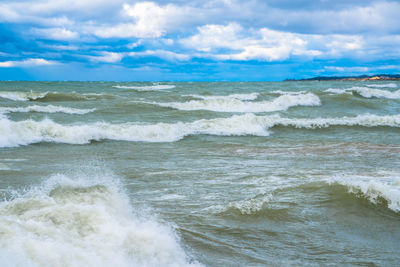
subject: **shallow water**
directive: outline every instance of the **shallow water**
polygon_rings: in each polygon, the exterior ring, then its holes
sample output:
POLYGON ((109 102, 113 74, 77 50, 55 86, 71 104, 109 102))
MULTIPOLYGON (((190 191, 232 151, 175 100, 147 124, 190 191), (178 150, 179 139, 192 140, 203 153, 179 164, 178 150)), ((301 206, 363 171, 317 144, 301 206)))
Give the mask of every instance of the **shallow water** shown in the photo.
POLYGON ((0 82, 0 193, 3 199, 0 205, 0 262, 5 266, 207 266, 364 265, 393 266, 399 263, 400 237, 400 82, 361 82, 153 83, 71 82, 0 82))

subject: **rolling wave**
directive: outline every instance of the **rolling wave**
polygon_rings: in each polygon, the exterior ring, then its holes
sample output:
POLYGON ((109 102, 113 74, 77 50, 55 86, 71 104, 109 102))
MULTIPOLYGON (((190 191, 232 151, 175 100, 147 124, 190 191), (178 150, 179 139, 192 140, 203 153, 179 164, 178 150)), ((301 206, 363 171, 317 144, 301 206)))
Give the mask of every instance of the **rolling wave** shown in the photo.
POLYGON ((72 108, 60 106, 49 105, 45 106, 33 105, 34 106, 20 107, 0 107, 0 113, 6 113, 21 112, 25 113, 32 112, 56 113, 77 114, 84 114, 92 112, 96 110, 95 108, 91 109, 82 109, 72 108))
POLYGON ((351 193, 362 196, 366 198, 373 203, 376 204, 382 200, 386 201, 388 208, 396 212, 400 212, 400 175, 385 174, 387 175, 368 176, 354 175, 339 175, 332 178, 327 182, 330 184, 339 184, 347 187, 348 191, 351 193))
POLYGON ((147 125, 130 123, 116 124, 112 124, 104 122, 99 122, 90 124, 74 125, 64 125, 56 123, 49 119, 45 119, 41 121, 28 120, 18 121, 12 121, 5 118, 0 118, 0 147, 13 147, 21 145, 26 145, 34 143, 49 142, 75 144, 86 144, 92 141, 107 140, 135 141, 146 142, 172 142, 180 140, 189 135, 203 135, 240 136, 248 135, 263 136, 267 136, 270 134, 268 129, 277 126, 312 129, 321 128, 326 128, 332 126, 353 126, 374 127, 383 126, 400 128, 400 115, 385 116, 369 115, 361 115, 354 117, 328 118, 316 118, 312 119, 298 118, 283 118, 278 115, 262 116, 257 116, 253 114, 245 114, 243 115, 237 115, 227 118, 205 119, 187 123, 180 122, 174 123, 160 123, 147 125))
MULTIPOLYGON (((255 102, 243 101, 237 98, 231 96, 215 98, 217 97, 204 97, 203 100, 193 100, 186 102, 169 102, 165 103, 151 102, 147 102, 150 104, 182 110, 190 111, 191 110, 208 110, 218 112, 239 112, 243 113, 254 112, 254 113, 261 112, 268 112, 286 110, 291 107, 298 106, 317 106, 321 105, 320 99, 315 95, 311 93, 306 94, 292 95, 282 95, 270 101, 255 102)), ((248 97, 248 95, 244 97, 248 97)))
POLYGON ((176 87, 175 85, 165 85, 155 84, 157 85, 141 86, 123 86, 119 85, 113 86, 114 88, 123 89, 129 89, 137 91, 156 91, 161 90, 172 89, 176 87))
POLYGON ((358 95, 367 98, 374 98, 395 99, 400 99, 400 90, 394 91, 392 91, 377 89, 366 87, 350 87, 352 88, 344 89, 339 89, 331 88, 324 91, 328 93, 339 94, 349 94, 358 95))
POLYGON ((365 85, 368 87, 379 88, 397 88, 397 84, 393 83, 390 83, 386 84, 369 84, 365 85))
POLYGON ((9 99, 15 101, 71 101, 88 100, 92 100, 104 98, 111 98, 112 95, 103 94, 99 93, 87 93, 81 94, 74 92, 69 93, 49 92, 37 92, 29 91, 31 92, 13 91, 4 91, 0 93, 1 98, 9 99))
POLYGON ((103 174, 69 176, 58 174, 51 177, 44 182, 40 186, 32 187, 23 193, 16 194, 10 199, 0 203, 0 265, 5 266, 193 266, 198 264, 190 264, 185 253, 178 242, 175 233, 168 227, 147 216, 143 216, 140 211, 135 211, 129 202, 129 198, 123 191, 114 177, 107 177, 103 174))
POLYGON ((244 100, 242 101, 251 100, 255 100, 258 98, 259 94, 260 93, 251 93, 249 94, 232 94, 224 96, 212 96, 194 95, 182 95, 184 96, 188 96, 199 99, 208 100, 244 100))

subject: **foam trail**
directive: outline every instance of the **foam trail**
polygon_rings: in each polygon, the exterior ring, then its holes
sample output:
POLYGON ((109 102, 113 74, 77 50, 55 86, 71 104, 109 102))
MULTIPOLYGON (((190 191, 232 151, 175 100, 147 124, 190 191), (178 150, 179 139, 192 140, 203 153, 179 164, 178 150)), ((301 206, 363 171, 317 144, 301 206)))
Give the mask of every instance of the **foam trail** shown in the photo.
POLYGON ((218 112, 239 112, 243 113, 252 112, 268 112, 286 110, 291 107, 298 106, 317 106, 321 105, 320 99, 315 95, 311 93, 295 95, 283 95, 270 101, 255 102, 243 101, 233 97, 215 98, 216 97, 206 98, 203 100, 193 100, 186 102, 174 102, 164 103, 150 102, 148 103, 164 107, 168 107, 180 110, 208 110, 218 112))
POLYGON ((26 145, 34 143, 49 142, 75 144, 86 144, 93 140, 113 140, 130 141, 153 142, 172 142, 177 141, 189 135, 201 135, 242 136, 246 135, 267 136, 271 133, 267 130, 275 126, 279 126, 311 129, 322 128, 326 128, 332 126, 353 126, 374 127, 383 126, 400 128, 400 115, 385 116, 369 115, 360 115, 355 117, 325 118, 304 119, 300 118, 282 118, 278 115, 262 116, 257 116, 253 114, 245 114, 243 115, 237 115, 227 118, 205 119, 187 123, 180 122, 174 123, 161 123, 145 125, 141 124, 126 123, 120 124, 113 124, 102 122, 78 125, 64 125, 56 123, 49 119, 45 119, 41 121, 27 120, 15 122, 5 118, 0 119, 0 147, 13 147, 21 145, 26 145))
POLYGON ((12 92, 2 91, 4 92, 0 92, 0 97, 2 98, 9 99, 15 101, 23 101, 36 100, 44 97, 49 93, 47 92, 20 92, 18 91, 12 92))
POLYGON ((87 93, 81 94, 74 92, 63 93, 55 92, 37 92, 29 91, 31 92, 13 91, 4 91, 0 93, 1 98, 9 99, 15 101, 40 101, 38 100, 44 101, 48 100, 49 101, 64 101, 87 100, 92 100, 100 98, 109 98, 113 96, 105 94, 99 93, 87 93))
POLYGON ((357 93, 366 98, 370 98, 374 97, 377 98, 396 99, 400 99, 400 90, 394 91, 393 92, 391 91, 376 89, 369 88, 365 87, 353 87, 348 90, 351 90, 357 92, 357 93))
POLYGON ((143 86, 123 86, 119 85, 113 86, 114 88, 123 89, 131 89, 137 91, 156 91, 161 90, 172 89, 176 87, 175 85, 163 85, 155 84, 157 85, 143 86))
POLYGON ((397 88, 397 84, 393 83, 390 83, 386 84, 369 84, 365 85, 368 87, 379 88, 397 88))
POLYGON ((400 99, 400 90, 394 91, 383 90, 379 89, 375 89, 367 87, 350 87, 352 88, 344 89, 339 89, 331 88, 324 91, 328 93, 339 94, 354 94, 354 93, 366 98, 374 98, 395 99, 400 99))
POLYGON ((197 264, 190 264, 185 253, 181 247, 175 234, 170 227, 160 223, 132 207, 127 196, 114 178, 102 174, 78 175, 74 176, 57 174, 51 177, 39 186, 31 188, 24 193, 14 195, 11 199, 0 203, 0 265, 5 266, 121 266, 193 266, 197 264))
POLYGON ((248 94, 234 94, 223 96, 212 96, 194 95, 182 95, 185 96, 189 96, 195 98, 206 100, 231 100, 233 99, 246 101, 247 100, 255 100, 258 98, 259 94, 260 93, 252 93, 248 94))
POLYGON ((82 109, 72 108, 60 106, 49 105, 45 106, 33 105, 32 106, 22 107, 0 107, 0 113, 24 112, 37 112, 52 113, 56 113, 61 112, 59 113, 74 114, 84 114, 92 112, 96 110, 95 108, 91 109, 82 109))
POLYGON ((298 95, 305 94, 308 92, 304 91, 288 91, 274 90, 276 91, 272 91, 271 93, 283 95, 298 95))
POLYGON ((387 202, 388 208, 396 212, 400 212, 400 175, 394 175, 387 174, 385 175, 368 176, 354 175, 339 175, 328 180, 328 183, 331 184, 335 183, 343 185, 347 187, 350 193, 358 194, 362 195, 370 201, 375 204, 379 202, 379 198, 384 198, 387 202))

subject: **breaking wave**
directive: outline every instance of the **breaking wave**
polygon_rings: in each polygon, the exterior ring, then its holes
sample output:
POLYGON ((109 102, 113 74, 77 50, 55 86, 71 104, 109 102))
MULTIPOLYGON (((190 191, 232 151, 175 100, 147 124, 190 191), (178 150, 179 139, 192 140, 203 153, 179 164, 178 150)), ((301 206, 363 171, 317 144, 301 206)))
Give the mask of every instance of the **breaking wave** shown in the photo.
POLYGON ((95 108, 91 109, 82 109, 72 108, 60 106, 49 105, 45 106, 33 105, 34 106, 20 107, 0 107, 0 113, 5 113, 20 112, 35 112, 54 113, 58 113, 58 112, 62 113, 73 114, 84 114, 92 112, 96 110, 95 108))
POLYGON ((366 198, 373 203, 376 204, 384 200, 387 204, 388 208, 396 212, 400 212, 400 176, 394 176, 391 174, 387 174, 385 175, 378 175, 374 177, 369 176, 351 175, 342 175, 331 178, 328 182, 330 184, 339 184, 347 187, 348 191, 351 193, 362 196, 366 198))
MULTIPOLYGON (((240 112, 244 113, 251 112, 268 112, 286 110, 291 107, 298 106, 317 106, 321 105, 320 99, 315 95, 311 93, 306 94, 292 95, 282 95, 270 101, 253 102, 240 100, 236 97, 229 96, 216 98, 217 97, 204 97, 203 100, 193 100, 186 102, 171 102, 165 103, 149 102, 149 104, 159 105, 159 106, 172 108, 180 110, 208 110, 218 112, 240 112)), ((245 97, 249 97, 247 94, 245 97)))
POLYGON ((264 195, 260 195, 253 198, 248 199, 229 203, 225 205, 221 205, 213 206, 207 209, 216 214, 219 214, 229 212, 229 211, 238 212, 242 215, 253 215, 258 213, 264 209, 265 207, 273 198, 272 194, 266 194, 264 195))
POLYGON ((244 100, 242 101, 251 100, 255 100, 258 98, 259 94, 260 93, 252 93, 248 94, 232 94, 225 96, 212 96, 194 95, 182 95, 184 96, 188 96, 199 99, 208 100, 235 100, 233 99, 240 100, 244 100))
POLYGON ((9 199, 0 203, 0 265, 5 266, 188 266, 199 265, 190 263, 175 234, 171 227, 162 224, 139 210, 135 210, 130 204, 128 197, 121 188, 115 178, 108 176, 102 172, 102 176, 98 174, 82 175, 54 175, 38 186, 30 188, 24 192, 15 194, 9 199))
POLYGON ((257 116, 253 114, 245 114, 243 115, 237 115, 227 118, 203 119, 192 122, 185 123, 181 122, 173 123, 160 123, 147 125, 130 123, 116 124, 112 124, 104 122, 99 122, 90 124, 74 125, 64 125, 56 123, 49 119, 45 119, 41 121, 28 120, 20 121, 12 121, 5 118, 0 118, 0 147, 11 147, 43 142, 49 142, 75 144, 84 144, 105 139, 112 140, 130 141, 153 142, 173 142, 182 139, 186 136, 195 135, 245 136, 243 135, 267 136, 270 134, 268 129, 277 126, 312 129, 321 128, 326 128, 332 126, 353 126, 374 127, 383 126, 400 128, 400 115, 385 116, 369 115, 361 115, 354 117, 328 118, 316 118, 312 119, 300 118, 283 118, 278 115, 262 116, 257 116))
POLYGON ((49 92, 37 92, 29 91, 31 92, 13 91, 4 91, 0 93, 1 98, 9 99, 15 101, 70 101, 89 100, 93 100, 103 98, 110 98, 113 96, 99 93, 87 93, 81 94, 74 92, 69 93, 49 92))
POLYGON ((400 99, 400 90, 394 91, 392 91, 377 89, 366 87, 350 87, 352 88, 344 89, 337 89, 331 88, 324 91, 328 93, 339 94, 349 94, 358 95, 367 98, 374 98, 395 99, 400 99))
POLYGON ((390 83, 386 84, 369 84, 365 85, 368 87, 379 88, 397 88, 397 84, 393 83, 390 83))
POLYGON ((175 85, 165 85, 155 84, 157 85, 141 86, 123 86, 119 85, 113 86, 114 88, 123 89, 129 89, 137 91, 156 91, 161 90, 172 89, 176 87, 175 85))

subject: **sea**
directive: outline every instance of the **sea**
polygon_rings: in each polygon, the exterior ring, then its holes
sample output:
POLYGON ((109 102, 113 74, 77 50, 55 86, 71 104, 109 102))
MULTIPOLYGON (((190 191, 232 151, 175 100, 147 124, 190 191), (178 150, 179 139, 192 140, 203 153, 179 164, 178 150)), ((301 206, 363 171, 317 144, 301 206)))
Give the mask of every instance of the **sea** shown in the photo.
POLYGON ((0 86, 0 266, 150 266, 400 266, 400 81, 309 81, 263 82, 38 82, 1 81, 0 86))

